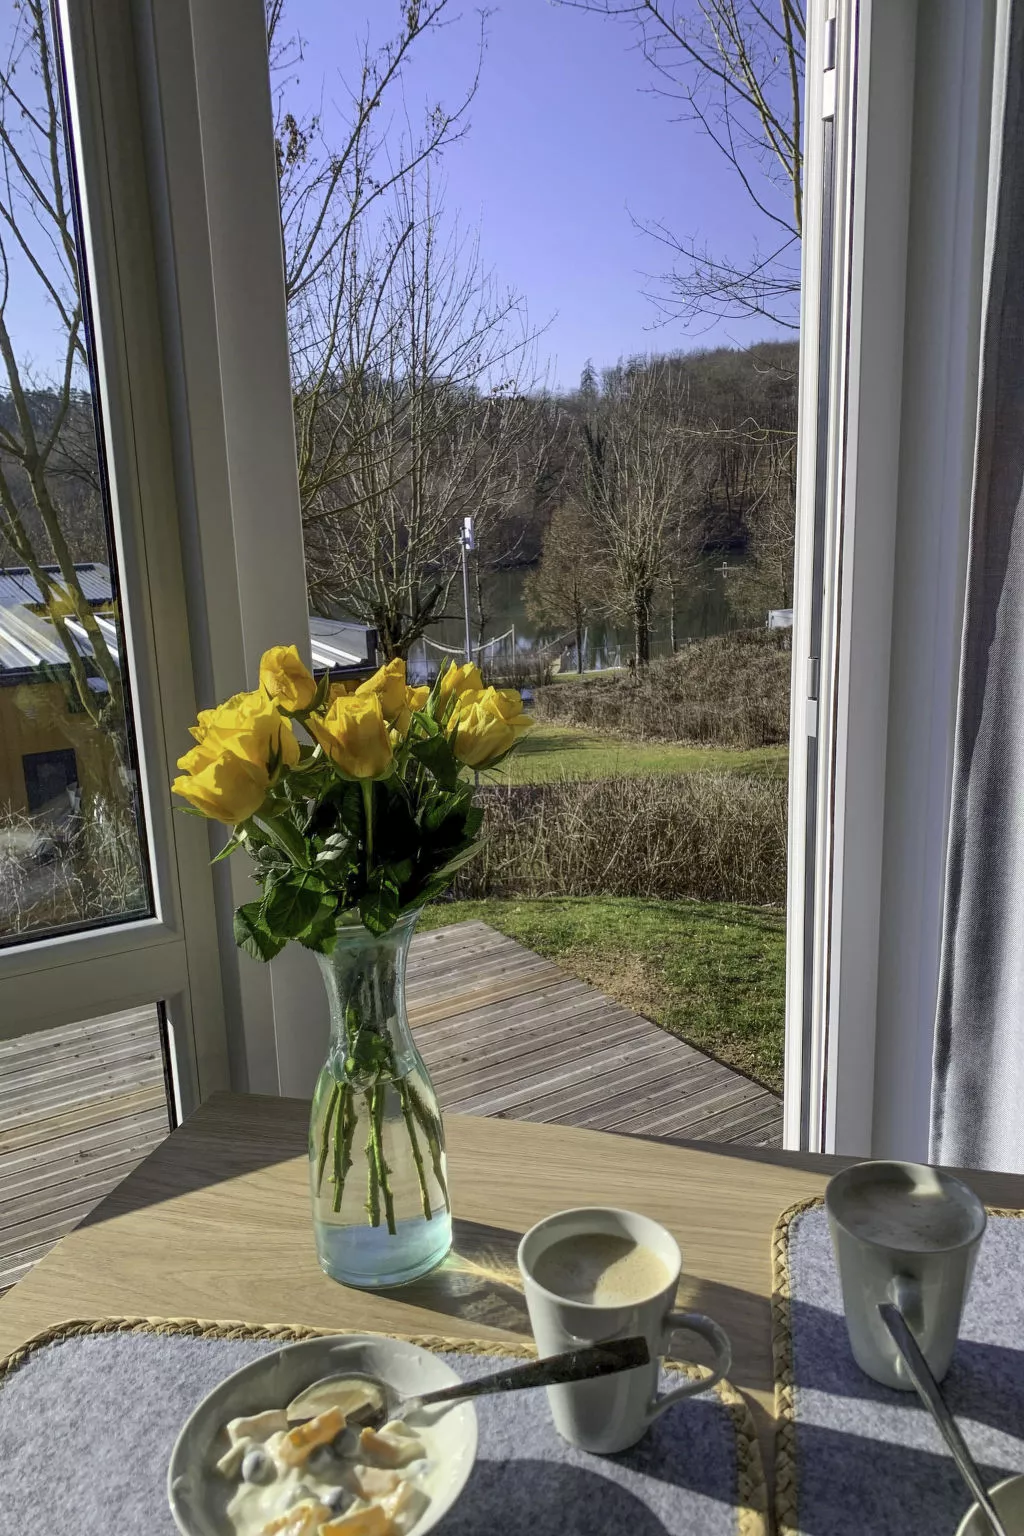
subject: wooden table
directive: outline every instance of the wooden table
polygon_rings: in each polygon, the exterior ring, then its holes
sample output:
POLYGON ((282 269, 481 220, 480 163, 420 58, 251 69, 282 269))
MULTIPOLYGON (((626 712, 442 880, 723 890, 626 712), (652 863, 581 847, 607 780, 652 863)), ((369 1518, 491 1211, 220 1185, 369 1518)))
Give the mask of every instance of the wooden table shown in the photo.
MULTIPOLYGON (((498 1338, 528 1334, 525 1307, 515 1282, 515 1250, 521 1233, 546 1213, 574 1205, 607 1204, 637 1208, 668 1225, 681 1244, 685 1265, 680 1304, 709 1312, 728 1329, 735 1350, 731 1380, 749 1397, 767 1454, 772 1430, 772 1377, 769 1334, 770 1236, 777 1217, 791 1202, 821 1192, 838 1159, 674 1145, 557 1126, 454 1116, 447 1121, 451 1182, 456 1211, 456 1256, 426 1280, 386 1294, 349 1291, 321 1274, 314 1255, 307 1203, 307 1105, 301 1101, 218 1094, 150 1155, 76 1230, 62 1240, 0 1303, 0 1355, 53 1323, 76 1317, 136 1316, 179 1317, 498 1338)), ((969 1173, 969 1181, 990 1204, 1024 1205, 1024 1177, 969 1173)))

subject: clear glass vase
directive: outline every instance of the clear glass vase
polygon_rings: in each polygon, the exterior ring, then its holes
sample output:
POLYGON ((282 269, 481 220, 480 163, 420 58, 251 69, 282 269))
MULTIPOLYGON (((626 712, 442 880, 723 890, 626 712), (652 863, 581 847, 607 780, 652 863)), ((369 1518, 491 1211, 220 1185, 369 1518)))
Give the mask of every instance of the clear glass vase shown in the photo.
POLYGON ((410 1032, 405 1005, 405 966, 418 912, 402 917, 389 932, 378 937, 361 925, 340 929, 333 953, 319 957, 330 1004, 332 1044, 315 1089, 310 1122, 310 1175, 316 1245, 321 1268, 340 1282, 366 1289, 408 1283, 439 1265, 451 1247, 451 1222, 442 1118, 431 1080, 410 1032))

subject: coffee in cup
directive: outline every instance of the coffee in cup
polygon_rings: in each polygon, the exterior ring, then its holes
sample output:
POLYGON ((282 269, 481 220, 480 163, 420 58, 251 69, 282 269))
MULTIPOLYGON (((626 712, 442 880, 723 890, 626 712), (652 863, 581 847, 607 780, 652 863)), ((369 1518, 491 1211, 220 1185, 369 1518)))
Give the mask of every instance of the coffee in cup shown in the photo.
POLYGON ((531 1324, 541 1357, 617 1339, 643 1335, 651 1357, 648 1365, 596 1379, 548 1387, 548 1398, 556 1428, 571 1444, 592 1452, 610 1454, 627 1449, 640 1439, 654 1419, 675 1401, 710 1389, 730 1369, 731 1349, 727 1334, 705 1315, 672 1311, 682 1262, 679 1248, 668 1230, 643 1215, 607 1208, 586 1208, 561 1212, 540 1222, 524 1236, 518 1251, 531 1324), (667 1394, 657 1396, 659 1359, 666 1354, 675 1330, 695 1331, 709 1342, 715 1354, 715 1371, 708 1377, 688 1381, 667 1394))

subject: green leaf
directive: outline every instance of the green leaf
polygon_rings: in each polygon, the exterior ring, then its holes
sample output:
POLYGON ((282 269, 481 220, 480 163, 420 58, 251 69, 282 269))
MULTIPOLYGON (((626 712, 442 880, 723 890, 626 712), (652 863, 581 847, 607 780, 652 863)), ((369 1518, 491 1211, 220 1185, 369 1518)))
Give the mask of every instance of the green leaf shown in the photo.
POLYGON ((378 871, 360 901, 359 908, 362 922, 372 933, 383 934, 392 928, 400 912, 399 888, 385 871, 378 871))
POLYGON ((445 736, 440 734, 414 743, 410 749, 411 755, 426 766, 428 770, 442 787, 449 790, 455 790, 459 783, 458 777, 460 766, 445 736))
POLYGON ((230 856, 235 850, 244 845, 246 840, 244 836, 239 834, 237 828, 225 845, 212 859, 210 863, 216 863, 230 856))
POLYGON ((437 869, 431 872, 430 877, 431 881, 444 877, 447 880, 476 855, 482 847, 482 841, 476 840, 469 843, 459 850, 437 869))
POLYGON ((239 947, 256 960, 269 961, 284 947, 284 940, 278 938, 269 931, 263 921, 260 902, 250 902, 235 910, 233 922, 234 938, 239 947))
POLYGON ((484 820, 484 810, 482 806, 471 805, 467 811, 464 823, 464 832, 467 837, 475 838, 480 831, 484 820))
POLYGON ((308 927, 320 907, 323 890, 321 883, 310 881, 307 876, 296 880, 279 881, 267 897, 263 907, 263 919, 268 929, 276 936, 287 938, 296 937, 308 927))
POLYGON ((320 953, 330 953, 336 943, 337 935, 337 900, 332 896, 324 899, 309 925, 297 937, 300 944, 307 948, 320 953))
POLYGON ((438 831, 451 818, 457 818, 461 825, 471 806, 473 790, 468 786, 460 785, 456 790, 449 792, 437 792, 427 803, 421 816, 421 825, 425 831, 438 831))

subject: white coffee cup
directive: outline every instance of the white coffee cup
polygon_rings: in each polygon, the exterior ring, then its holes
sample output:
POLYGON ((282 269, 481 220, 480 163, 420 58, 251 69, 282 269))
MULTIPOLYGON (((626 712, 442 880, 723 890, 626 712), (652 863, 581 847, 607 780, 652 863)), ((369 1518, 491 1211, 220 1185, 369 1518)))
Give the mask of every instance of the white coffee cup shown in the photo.
POLYGON ((655 1418, 676 1401, 707 1390, 724 1376, 732 1363, 729 1337, 712 1319, 702 1314, 673 1311, 682 1262, 679 1247, 669 1232, 655 1221, 636 1213, 608 1208, 580 1208, 557 1213, 536 1224, 521 1240, 518 1256, 529 1314, 539 1354, 544 1357, 585 1345, 641 1335, 647 1340, 650 1364, 595 1380, 548 1387, 547 1391, 555 1426, 564 1439, 583 1449, 605 1455, 624 1450, 638 1442, 655 1418), (668 1278, 656 1294, 626 1304, 610 1306, 569 1299, 546 1288, 534 1277, 540 1257, 557 1241, 595 1234, 624 1239, 653 1252, 661 1261, 668 1278), (715 1355, 715 1370, 711 1377, 689 1381, 661 1397, 657 1395, 659 1358, 667 1353, 674 1330, 695 1331, 710 1343, 715 1355))
POLYGON ((914 1388, 904 1361, 878 1312, 880 1302, 896 1303, 914 1334, 935 1379, 941 1381, 949 1369, 977 1254, 987 1224, 984 1204, 964 1183, 941 1170, 925 1165, 892 1161, 853 1164, 833 1177, 826 1189, 825 1201, 842 1290, 845 1318, 854 1359, 866 1374, 887 1387, 910 1391, 914 1388))

